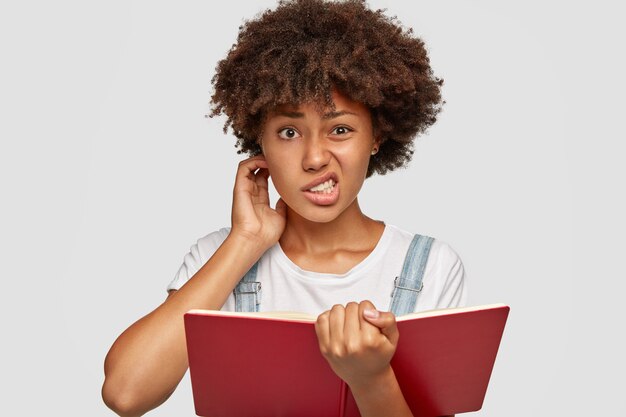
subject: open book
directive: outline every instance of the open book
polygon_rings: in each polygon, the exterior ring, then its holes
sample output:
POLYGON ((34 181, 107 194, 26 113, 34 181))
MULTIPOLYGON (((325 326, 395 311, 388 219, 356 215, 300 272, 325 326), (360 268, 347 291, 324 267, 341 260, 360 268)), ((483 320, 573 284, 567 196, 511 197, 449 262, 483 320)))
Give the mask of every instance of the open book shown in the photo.
MULTIPOLYGON (((184 316, 190 372, 196 415, 209 417, 280 416, 318 417, 322 416, 359 417, 359 411, 347 385, 334 373, 320 352, 314 327, 316 317, 290 312, 262 313, 240 313, 205 310, 191 310, 184 316)), ((406 401, 415 416, 441 416, 479 410, 482 406, 509 310, 508 305, 497 304, 483 306, 428 311, 398 317, 399 342, 391 364, 406 401)))

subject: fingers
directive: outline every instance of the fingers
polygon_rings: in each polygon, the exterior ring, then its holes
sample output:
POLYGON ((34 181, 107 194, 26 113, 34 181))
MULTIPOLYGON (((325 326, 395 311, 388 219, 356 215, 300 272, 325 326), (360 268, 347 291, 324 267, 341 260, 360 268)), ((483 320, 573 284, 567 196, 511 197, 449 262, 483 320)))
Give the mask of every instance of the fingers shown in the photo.
POLYGON ((263 188, 267 190, 268 189, 268 185, 269 171, 267 168, 259 168, 255 175, 255 181, 258 187, 259 187, 263 188))
POLYGON ((378 311, 370 301, 364 301, 360 303, 361 319, 377 327, 383 333, 395 347, 399 338, 399 333, 397 326, 395 315, 390 312, 378 311))
POLYGON ((255 195, 258 202, 269 205, 269 198, 268 183, 269 171, 265 168, 259 168, 254 177, 254 181, 256 185, 255 195))
POLYGON ((357 332, 361 330, 361 327, 359 317, 359 304, 355 302, 349 302, 345 308, 345 313, 344 334, 347 334, 349 332, 357 332))
POLYGON ((343 345, 344 339, 344 332, 345 310, 343 306, 339 304, 334 305, 330 311, 329 322, 329 333, 331 342, 337 345, 343 345))
MULTIPOLYGON (((260 169, 267 169, 268 165, 263 155, 259 155, 254 157, 249 158, 240 162, 237 170, 236 179, 240 181, 244 178, 247 178, 251 180, 255 180, 254 176, 256 171, 260 169)), ((269 177, 269 172, 267 174, 269 177)))
POLYGON ((267 168, 268 166, 264 156, 262 155, 258 155, 242 160, 239 164, 239 168, 245 167, 247 168, 254 167, 250 170, 253 170, 259 168, 267 168))
POLYGON ((326 311, 321 314, 318 317, 315 324, 315 330, 317 335, 320 351, 325 355, 327 351, 330 341, 329 321, 330 311, 326 311))
POLYGON ((359 304, 355 302, 351 302, 346 305, 345 312, 344 328, 343 333, 345 349, 347 353, 357 353, 363 348, 363 334, 359 316, 359 304))
POLYGON ((268 180, 269 174, 268 165, 264 157, 260 155, 240 161, 237 171, 233 193, 235 197, 240 194, 244 193, 251 196, 253 203, 269 204, 268 180))
MULTIPOLYGON (((395 351, 397 345, 393 343, 382 333, 382 329, 378 327, 379 323, 373 324, 363 318, 363 314, 366 309, 373 308, 373 304, 367 301, 358 304, 353 302, 347 304, 345 308, 341 305, 336 305, 330 310, 326 311, 319 316, 315 325, 320 351, 336 374, 350 385, 355 382, 361 382, 366 378, 375 377, 388 368, 395 351)), ((387 327, 392 328, 395 324, 395 317, 384 317, 381 311, 379 318, 386 320, 392 319, 394 324, 387 327)), ((390 336, 397 341, 397 337, 391 331, 390 336)))
POLYGON ((395 346, 399 336, 394 315, 390 313, 377 311, 371 302, 366 300, 360 303, 352 302, 348 303, 345 308, 340 304, 335 305, 329 310, 321 314, 316 322, 316 331, 320 345, 330 351, 337 350, 337 352, 346 350, 349 352, 357 350, 364 345, 375 345, 380 337, 384 336, 395 346), (376 317, 368 317, 368 313, 376 313, 376 317))
POLYGON ((339 304, 335 305, 330 309, 321 314, 316 321, 315 327, 321 352, 324 354, 330 354, 342 356, 345 351, 346 339, 345 335, 349 333, 353 341, 357 340, 359 336, 358 304, 354 303, 349 303, 346 308, 339 304))
POLYGON ((254 181, 257 186, 266 190, 268 189, 268 179, 270 175, 267 163, 263 155, 260 155, 246 159, 240 162, 237 171, 237 179, 243 179, 244 177, 254 181))

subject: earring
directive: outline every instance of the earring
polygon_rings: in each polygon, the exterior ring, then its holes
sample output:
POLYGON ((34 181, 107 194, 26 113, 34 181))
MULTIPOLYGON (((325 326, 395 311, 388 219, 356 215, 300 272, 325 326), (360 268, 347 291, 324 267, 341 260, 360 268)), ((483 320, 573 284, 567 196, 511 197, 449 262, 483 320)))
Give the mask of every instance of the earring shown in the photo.
POLYGON ((376 147, 372 149, 371 154, 371 155, 375 155, 378 151, 378 147, 377 149, 376 147))

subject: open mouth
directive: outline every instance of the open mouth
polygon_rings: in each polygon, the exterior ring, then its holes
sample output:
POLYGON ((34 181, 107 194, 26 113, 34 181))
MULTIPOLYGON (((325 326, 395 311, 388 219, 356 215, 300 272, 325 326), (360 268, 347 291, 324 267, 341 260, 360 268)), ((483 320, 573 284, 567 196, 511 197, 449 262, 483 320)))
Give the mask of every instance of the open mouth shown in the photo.
POLYGON ((339 191, 339 183, 334 179, 332 178, 304 190, 304 196, 313 203, 320 206, 329 206, 334 204, 338 201, 340 192, 339 191))
POLYGON ((332 193, 333 189, 336 185, 336 182, 332 179, 330 179, 309 189, 307 191, 315 193, 325 194, 329 194, 332 193))

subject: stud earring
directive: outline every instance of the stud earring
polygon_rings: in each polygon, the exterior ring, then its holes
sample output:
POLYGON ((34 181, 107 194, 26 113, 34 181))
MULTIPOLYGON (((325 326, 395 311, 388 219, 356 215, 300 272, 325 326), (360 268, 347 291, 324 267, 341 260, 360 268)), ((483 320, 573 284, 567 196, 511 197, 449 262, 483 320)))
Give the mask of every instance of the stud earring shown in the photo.
POLYGON ((371 152, 371 155, 375 155, 378 151, 378 150, 377 148, 373 148, 371 152))

